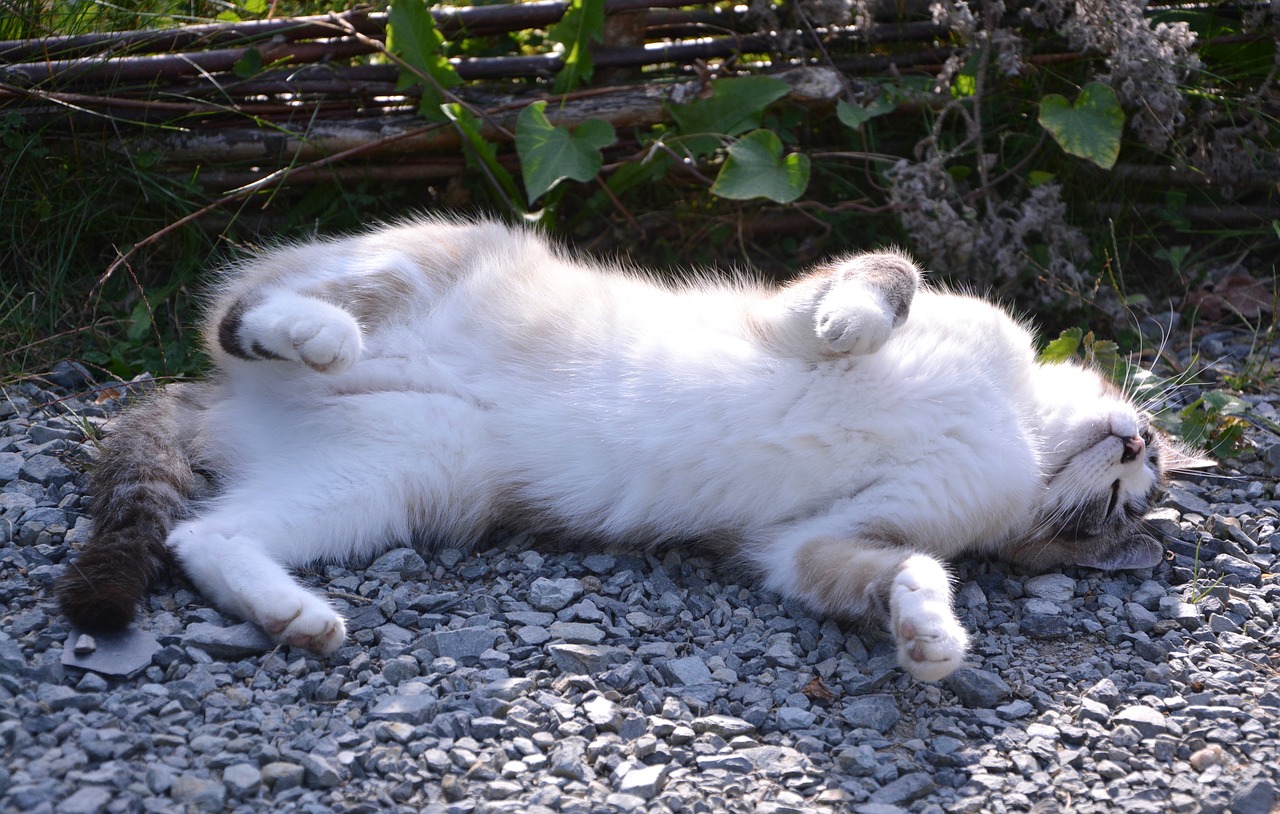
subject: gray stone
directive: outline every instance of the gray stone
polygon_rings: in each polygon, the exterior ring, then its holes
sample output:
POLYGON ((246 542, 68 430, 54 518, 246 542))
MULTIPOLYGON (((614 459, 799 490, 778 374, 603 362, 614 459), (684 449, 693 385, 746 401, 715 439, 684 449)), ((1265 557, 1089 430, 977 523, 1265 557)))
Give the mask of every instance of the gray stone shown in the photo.
POLYGON ((182 774, 173 783, 169 790, 170 796, 175 802, 200 812, 220 812, 224 808, 226 797, 226 788, 223 783, 192 774, 182 774))
POLYGON ((523 677, 512 677, 491 682, 477 688, 477 694, 482 697, 495 698, 507 701, 511 701, 529 694, 535 689, 535 684, 531 679, 523 677))
POLYGON ((755 766, 750 759, 738 753, 730 753, 728 754, 700 755, 695 758, 698 768, 704 771, 717 770, 740 774, 751 772, 755 766))
POLYGON ((580 622, 555 622, 550 625, 548 632, 551 637, 560 639, 570 644, 600 644, 606 637, 605 631, 598 625, 580 622))
POLYGON ((1029 702, 1019 699, 997 707, 996 712, 998 716, 1006 720, 1014 720, 1025 717, 1035 711, 1034 708, 1029 702))
POLYGON ((740 735, 744 735, 755 731, 756 727, 743 719, 727 715, 714 714, 696 718, 690 724, 696 733, 711 733, 726 739, 740 735))
POLYGON ((673 686, 683 686, 709 683, 713 681, 711 671, 707 666, 704 659, 694 656, 688 656, 667 661, 659 665, 660 671, 673 686))
POLYGON ((1040 639, 1050 639, 1063 638, 1071 634, 1071 625, 1069 619, 1057 614, 1051 615, 1033 613, 1025 615, 1020 621, 1019 626, 1022 633, 1030 637, 1040 639))
POLYGON ((594 554, 586 556, 582 561, 583 566, 594 573, 600 575, 608 574, 615 570, 616 560, 615 556, 604 554, 594 554))
POLYGON ((1218 573, 1234 575, 1238 577, 1243 581, 1252 584, 1258 584, 1262 572, 1260 567, 1245 560, 1226 554, 1220 554, 1213 559, 1213 567, 1218 573))
POLYGON ((74 478, 75 473, 56 458, 48 455, 34 455, 24 461, 21 467, 21 477, 26 480, 35 482, 45 486, 61 486, 74 478))
POLYGON ((99 634, 94 637, 95 649, 90 652, 81 654, 75 652, 75 645, 81 634, 74 629, 69 632, 61 659, 63 665, 92 671, 108 676, 126 678, 132 677, 150 665, 153 657, 162 647, 153 635, 135 627, 131 627, 122 632, 99 634))
POLYGON ((662 791, 671 768, 669 765, 636 766, 622 776, 617 788, 617 792, 637 796, 645 800, 650 800, 662 791))
POLYGON ((580 581, 572 578, 549 579, 540 577, 531 584, 529 591, 529 601, 532 606, 539 610, 551 612, 559 611, 573 602, 584 592, 580 581))
POLYGON ((418 725, 431 720, 435 715, 438 705, 436 699, 429 695, 394 695, 381 698, 369 713, 374 719, 393 721, 418 725))
POLYGON ((1114 681, 1109 678, 1102 678, 1084 692, 1084 696, 1095 700, 1113 709, 1121 701, 1121 695, 1114 681))
POLYGON ((56 811, 60 814, 97 814, 105 810, 112 799, 112 793, 108 788, 101 786, 87 786, 80 788, 57 804, 56 811))
POLYGON ((586 755, 585 751, 586 743, 582 737, 570 737, 558 743, 551 752, 549 763, 549 771, 551 775, 581 781, 587 780, 586 755))
POLYGON ((1143 737, 1150 738, 1168 731, 1168 722, 1164 715, 1151 707, 1137 704, 1123 707, 1112 715, 1112 725, 1125 724, 1131 725, 1141 733, 1143 737))
POLYGON ((384 664, 382 675, 390 685, 397 686, 404 682, 420 675, 420 664, 414 657, 407 655, 402 655, 388 661, 384 664))
POLYGON ((852 727, 873 729, 883 733, 893 728, 901 717, 894 698, 888 695, 878 694, 852 698, 847 702, 840 714, 852 727))
POLYGON ((23 458, 21 454, 13 452, 0 452, 0 483, 7 483, 15 480, 20 477, 23 463, 23 458))
POLYGON ((1130 602, 1125 605, 1124 611, 1131 628, 1136 631, 1148 632, 1154 629, 1158 621, 1156 615, 1142 605, 1136 602, 1130 602))
POLYGON ((254 795, 262 785, 261 773, 257 766, 249 763, 236 763, 225 768, 223 772, 223 782, 228 792, 233 796, 242 798, 254 795))
POLYGON ((305 774, 304 780, 306 785, 311 788, 332 788, 340 784, 342 779, 342 773, 330 759, 324 756, 313 753, 304 756, 301 761, 305 774))
POLYGON ((1275 788, 1271 782, 1265 779, 1258 778, 1244 783, 1239 787, 1229 803, 1228 810, 1231 814, 1270 814, 1273 810, 1277 797, 1275 788))
POLYGON ((599 730, 606 731, 617 731, 621 718, 621 712, 616 704, 603 696, 595 696, 583 704, 584 711, 589 722, 599 730))
POLYGON ((899 804, 911 802, 930 793, 936 789, 935 782, 929 774, 924 772, 914 772, 901 776, 873 792, 870 796, 869 801, 875 803, 899 804))
POLYGON ((1193 493, 1189 489, 1174 485, 1169 485, 1166 490, 1165 502, 1177 508, 1184 513, 1192 513, 1207 518, 1213 514, 1213 509, 1207 502, 1193 493))
POLYGON ((451 658, 464 665, 475 665, 486 651, 494 647, 502 635, 502 631, 485 627, 464 627, 459 629, 434 631, 425 637, 425 642, 428 649, 437 656, 451 658))
POLYGON ((991 709, 1010 695, 1012 691, 1008 684, 999 676, 990 672, 962 666, 945 679, 946 686, 953 692, 964 706, 977 709, 991 709))
POLYGON ((548 646, 547 650, 552 660, 562 672, 578 674, 591 674, 603 672, 616 665, 625 662, 630 658, 630 654, 622 648, 600 645, 557 644, 548 646))
POLYGON ((1023 590, 1030 597, 1049 600, 1059 604, 1067 603, 1074 597, 1076 590, 1076 579, 1063 574, 1052 573, 1032 577, 1024 583, 1023 590))
POLYGON ((262 784, 277 793, 302 786, 307 772, 302 765, 288 761, 274 761, 262 766, 260 774, 262 784))
POLYGON ((809 728, 813 726, 817 718, 816 714, 808 710, 797 707, 783 707, 777 711, 777 723, 779 730, 790 731, 809 728))
POLYGON ((275 643, 260 627, 248 622, 225 627, 203 622, 197 622, 188 626, 183 636, 183 645, 200 649, 217 659, 234 660, 270 651, 275 647, 275 643))
POLYGON ((414 580, 420 578, 427 573, 428 567, 422 556, 412 548, 394 548, 381 555, 372 563, 368 567, 368 572, 396 574, 406 580, 414 580))

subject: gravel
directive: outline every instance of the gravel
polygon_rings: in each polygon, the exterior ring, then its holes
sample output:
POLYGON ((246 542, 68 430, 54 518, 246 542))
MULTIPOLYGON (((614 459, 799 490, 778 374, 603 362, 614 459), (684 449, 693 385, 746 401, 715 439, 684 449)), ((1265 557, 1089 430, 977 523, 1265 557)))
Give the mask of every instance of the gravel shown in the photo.
MULTIPOLYGON (((1035 811, 1272 814, 1280 795, 1280 577, 1280 438, 1259 423, 1245 429, 1255 446, 1209 475, 1179 478, 1150 522, 1169 548, 1169 560, 1148 572, 1027 574, 997 562, 956 563, 957 607, 974 640, 968 665, 938 685, 917 684, 895 667, 892 645, 876 631, 827 620, 735 579, 707 557, 675 550, 651 554, 574 551, 551 539, 500 537, 476 552, 395 549, 364 567, 325 566, 305 576, 350 616, 352 639, 329 659, 272 645, 258 630, 221 615, 180 581, 160 586, 129 635, 82 637, 59 617, 47 593, 75 543, 87 535, 84 467, 93 454, 84 433, 104 424, 114 407, 41 381, 10 386, 0 399, 0 810, 7 812, 258 812, 512 812, 853 812, 860 814, 1035 811)), ((1242 366, 1250 337, 1226 333, 1211 336, 1221 361, 1205 375, 1211 380, 1242 366)), ((1245 396, 1254 415, 1277 422, 1280 398, 1274 386, 1266 394, 1245 396)))

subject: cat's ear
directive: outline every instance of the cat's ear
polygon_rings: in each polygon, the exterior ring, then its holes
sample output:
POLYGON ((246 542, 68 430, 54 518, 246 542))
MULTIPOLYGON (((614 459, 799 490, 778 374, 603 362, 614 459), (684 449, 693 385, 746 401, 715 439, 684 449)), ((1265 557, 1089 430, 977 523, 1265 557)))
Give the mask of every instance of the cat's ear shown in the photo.
POLYGON ((1151 568, 1160 563, 1164 555, 1163 547, 1158 541, 1147 535, 1140 534, 1114 544, 1106 550, 1088 553, 1076 558, 1074 564, 1106 571, 1133 570, 1151 568))

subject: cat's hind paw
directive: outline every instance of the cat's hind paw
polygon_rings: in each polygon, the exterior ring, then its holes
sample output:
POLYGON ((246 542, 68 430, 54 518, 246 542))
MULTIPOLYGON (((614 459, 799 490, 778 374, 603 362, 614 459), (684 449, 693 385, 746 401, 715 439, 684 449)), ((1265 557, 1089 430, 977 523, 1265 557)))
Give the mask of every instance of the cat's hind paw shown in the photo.
POLYGON ((859 298, 850 301, 834 302, 835 297, 829 295, 827 300, 820 304, 815 315, 815 331, 833 352, 854 355, 867 355, 877 352, 891 337, 894 327, 894 316, 874 298, 863 293, 859 298))
POLYGON ((301 317, 289 327, 289 338, 301 361, 309 367, 319 372, 337 373, 347 369, 358 359, 361 347, 361 335, 358 323, 348 314, 339 310, 337 314, 309 315, 301 317))
POLYGON ((941 565, 928 557, 914 556, 906 561, 894 581, 890 595, 890 617, 891 631, 896 644, 899 665, 918 680, 932 682, 940 680, 962 665, 967 650, 968 635, 952 611, 948 578, 941 565))
POLYGON ((340 647, 346 637, 345 621, 324 601, 308 593, 302 592, 294 597, 279 602, 274 607, 260 609, 259 623, 268 634, 281 642, 291 646, 304 648, 321 655, 327 655, 340 647))

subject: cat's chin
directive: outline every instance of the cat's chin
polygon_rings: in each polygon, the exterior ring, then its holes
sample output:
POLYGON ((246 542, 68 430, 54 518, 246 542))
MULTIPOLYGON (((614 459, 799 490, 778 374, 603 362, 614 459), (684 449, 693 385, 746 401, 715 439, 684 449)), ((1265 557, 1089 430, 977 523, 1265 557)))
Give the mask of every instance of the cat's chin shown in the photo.
POLYGON ((1113 544, 1107 549, 1087 553, 1074 559, 1075 565, 1106 571, 1135 570, 1153 568, 1163 560, 1164 550, 1158 541, 1146 534, 1136 534, 1131 537, 1113 544))

